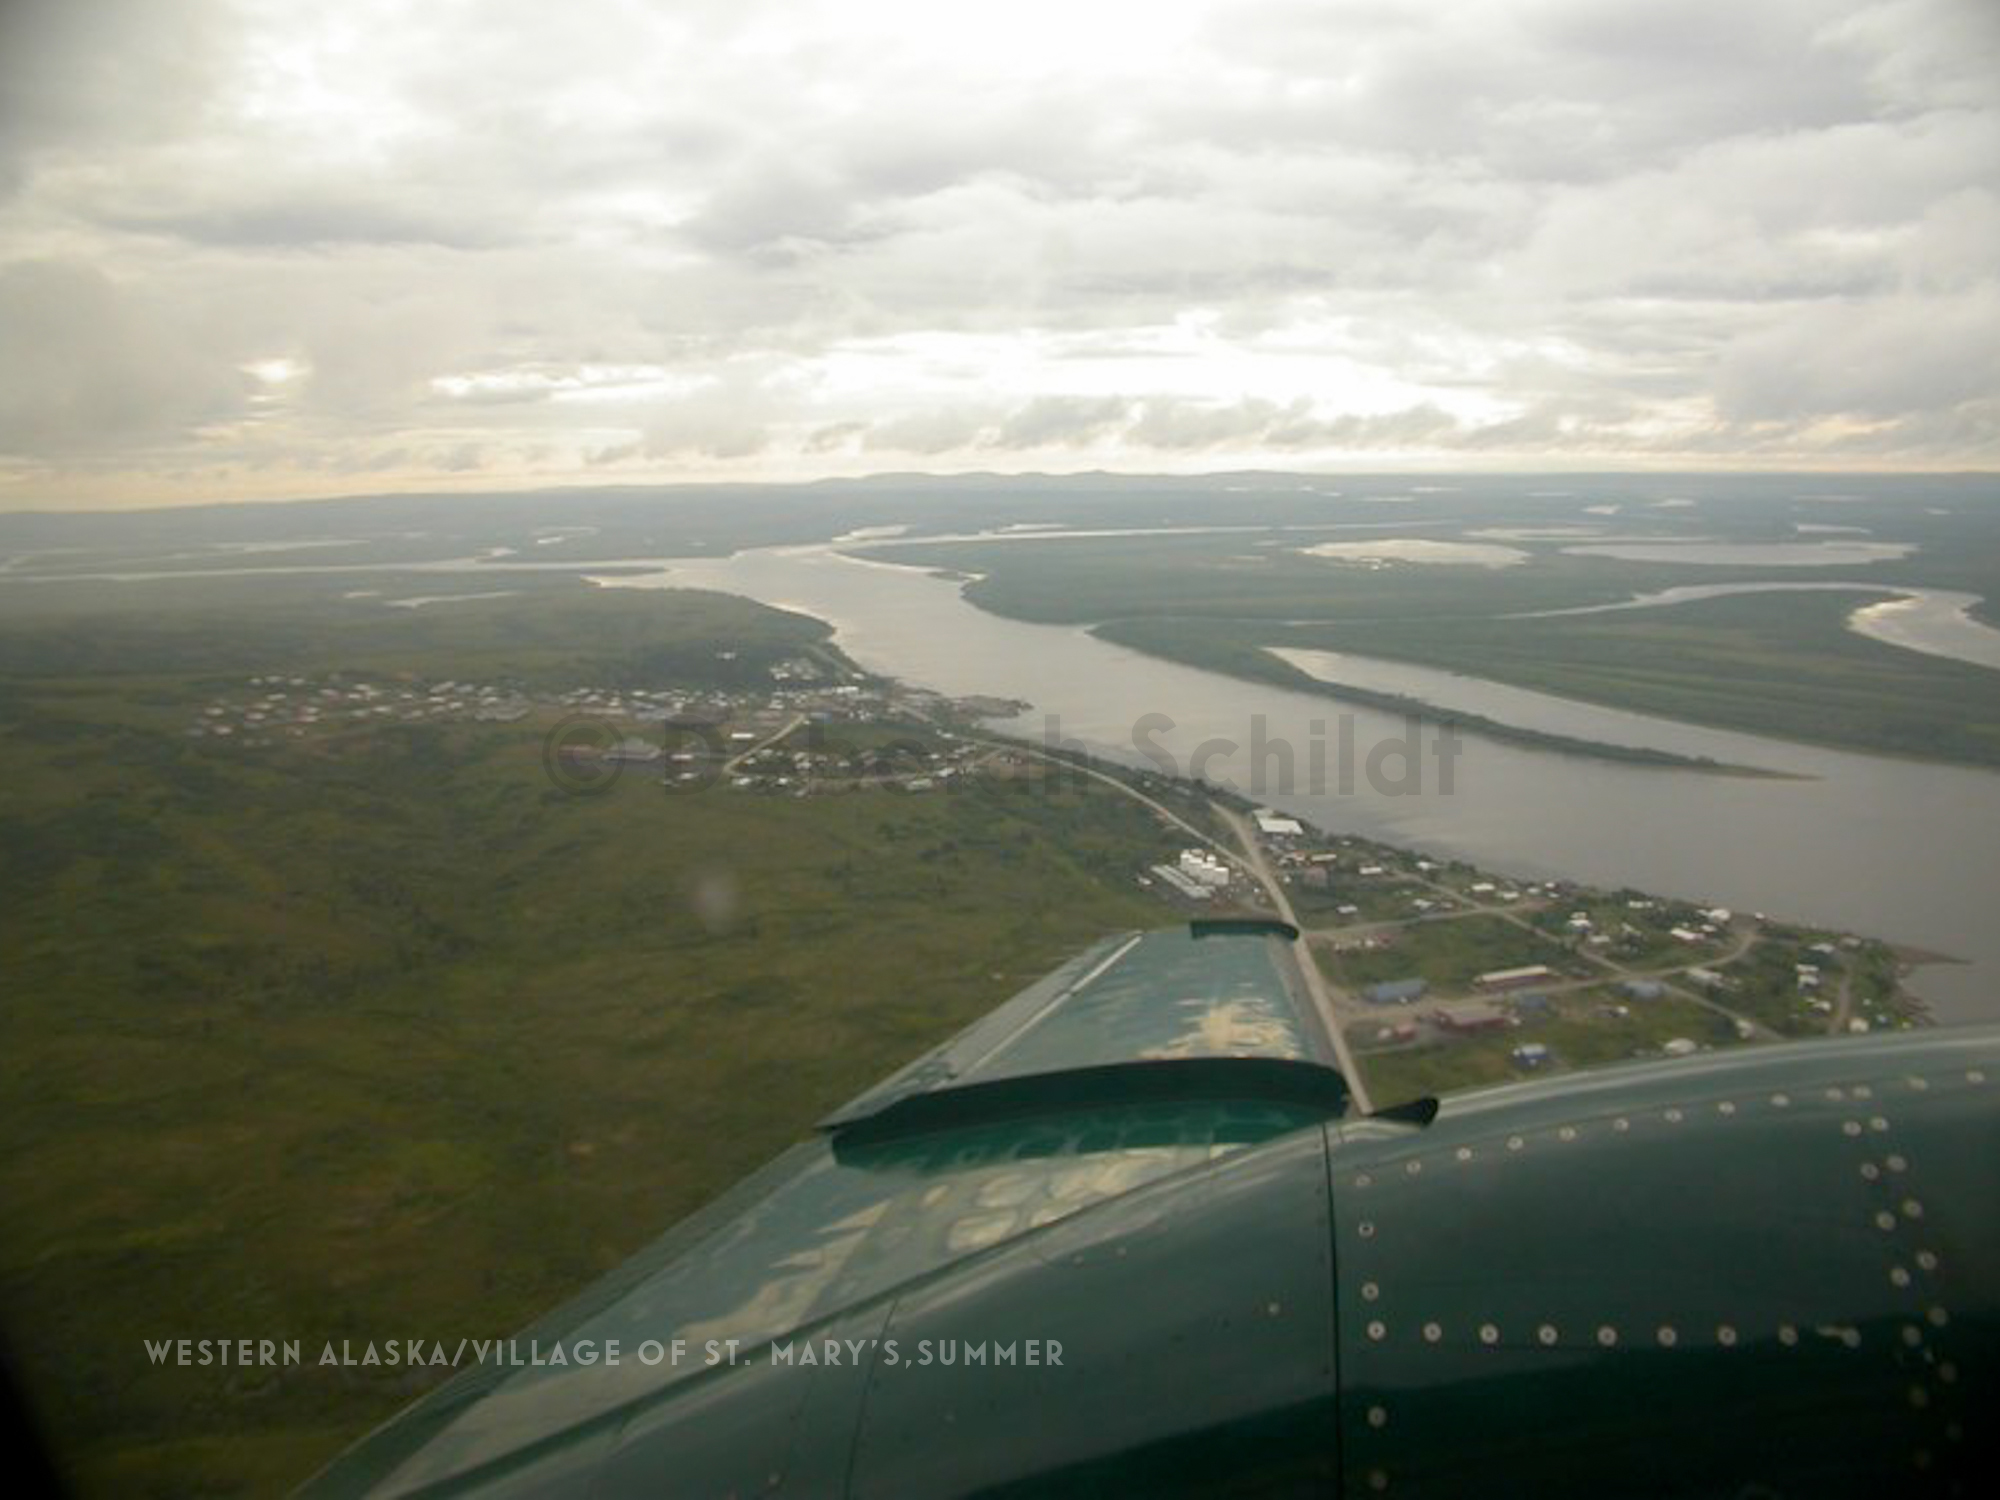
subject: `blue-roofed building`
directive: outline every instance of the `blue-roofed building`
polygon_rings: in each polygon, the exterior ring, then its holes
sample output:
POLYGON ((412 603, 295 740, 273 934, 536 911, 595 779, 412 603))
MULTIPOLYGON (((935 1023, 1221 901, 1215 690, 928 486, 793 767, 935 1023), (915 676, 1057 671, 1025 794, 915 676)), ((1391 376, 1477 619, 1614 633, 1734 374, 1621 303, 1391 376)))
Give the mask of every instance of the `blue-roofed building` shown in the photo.
POLYGON ((1394 981, 1387 981, 1368 986, 1362 992, 1362 998, 1370 1004, 1408 1004, 1423 997, 1427 989, 1427 982, 1421 978, 1413 977, 1394 981))

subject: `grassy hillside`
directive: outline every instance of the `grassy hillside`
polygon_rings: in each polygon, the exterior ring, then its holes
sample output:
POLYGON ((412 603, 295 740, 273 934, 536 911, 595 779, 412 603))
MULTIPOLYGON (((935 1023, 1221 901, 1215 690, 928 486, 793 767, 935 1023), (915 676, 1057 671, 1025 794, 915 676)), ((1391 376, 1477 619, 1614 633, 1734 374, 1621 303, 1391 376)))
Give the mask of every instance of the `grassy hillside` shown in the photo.
MULTIPOLYGON (((0 960, 9 975, 0 1020, 0 1317, 67 1460, 90 1489, 135 1495, 279 1493, 426 1383, 404 1371, 152 1369, 142 1340, 174 1337, 455 1338, 506 1334, 587 1282, 808 1128, 810 1121, 1107 929, 1168 919, 1129 880, 1162 837, 1135 803, 1085 785, 1033 795, 993 782, 928 797, 878 789, 804 799, 715 791, 676 797, 639 775, 602 797, 570 797, 547 784, 532 723, 403 725, 268 751, 199 747, 180 732, 217 681, 212 667, 254 651, 254 622, 167 620, 155 631, 70 640, 58 654, 63 675, 19 671, 40 657, 16 638, 0 693, 0 960)), ((269 630, 266 666, 370 662, 475 676, 696 657, 716 641, 817 641, 821 626, 735 601, 653 595, 530 621, 505 604, 391 621, 345 640, 269 630)))

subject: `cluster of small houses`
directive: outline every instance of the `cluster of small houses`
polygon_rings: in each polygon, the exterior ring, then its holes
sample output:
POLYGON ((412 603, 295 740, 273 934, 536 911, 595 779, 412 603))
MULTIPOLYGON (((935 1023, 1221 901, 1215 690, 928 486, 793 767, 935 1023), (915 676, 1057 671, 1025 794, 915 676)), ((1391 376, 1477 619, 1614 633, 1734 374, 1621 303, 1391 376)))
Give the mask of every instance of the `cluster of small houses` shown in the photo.
MULTIPOLYGON (((1385 1026, 1378 1036, 1385 1041, 1414 1041, 1421 1022, 1446 1035, 1474 1035, 1504 1029, 1553 1010, 1551 999, 1536 989, 1563 977, 1543 964, 1482 973, 1473 980, 1476 997, 1427 1005, 1420 1016, 1385 1026)), ((1257 813, 1258 828, 1288 882, 1323 889, 1331 888, 1337 868, 1351 857, 1311 845, 1300 823, 1262 808, 1257 813)), ((1662 915, 1653 924, 1676 942, 1698 948, 1726 942, 1736 915, 1726 907, 1675 911, 1671 926, 1662 915)), ((1184 851, 1179 868, 1155 865, 1153 872, 1189 895, 1209 896, 1226 887, 1232 871, 1202 851, 1184 851)), ((1465 886, 1463 894, 1475 903, 1511 904, 1527 899, 1563 902, 1575 889, 1560 882, 1518 884, 1481 878, 1465 886)), ((1614 931, 1590 911, 1577 909, 1560 919, 1563 935, 1594 948, 1646 937, 1646 930, 1630 921, 1617 921, 1614 931)), ((1377 1006, 1409 1006, 1425 997, 1429 985, 1420 977, 1379 982, 1362 990, 1360 999, 1377 1006)), ((1385 856, 1368 853, 1350 871, 1362 880, 1386 880, 1407 873, 1435 877, 1441 868, 1433 861, 1417 857, 1401 870, 1385 856)), ((1736 988, 1736 981, 1716 970, 1697 966, 1681 971, 1687 983, 1713 991, 1736 988)), ((1662 998, 1668 987, 1657 980, 1637 978, 1617 986, 1626 999, 1642 1003, 1662 998)), ((1552 1058, 1546 1043, 1527 1042, 1511 1050, 1515 1064, 1525 1070, 1545 1066, 1552 1058)), ((1803 961, 1795 966, 1800 994, 1811 997, 1821 984, 1821 965, 1803 961)), ((1453 909, 1451 901, 1433 894, 1409 899, 1411 913, 1426 915, 1453 909)), ((1661 1048, 1670 1057, 1700 1051, 1699 1042, 1674 1037, 1661 1048)), ((1624 904, 1635 913, 1660 911, 1661 902, 1633 897, 1624 904)), ((1360 937, 1351 946, 1386 948, 1385 938, 1360 937)), ((1361 908, 1351 902, 1334 908, 1339 916, 1358 916, 1361 908)), ((1837 952, 1831 943, 1818 943, 1813 954, 1830 959, 1837 952)), ((1813 1009, 1825 1012, 1832 1008, 1827 1000, 1808 998, 1813 1009)), ((1748 1022, 1737 1022, 1739 1033, 1749 1030, 1748 1022)))
POLYGON ((719 731, 716 740, 679 741, 673 749, 636 735, 599 752, 587 746, 577 747, 581 755, 645 766, 658 766, 665 781, 693 784, 716 780, 718 758, 722 768, 719 783, 731 789, 786 793, 802 797, 870 785, 916 793, 946 790, 987 752, 985 746, 970 741, 933 748, 906 748, 892 754, 870 750, 841 752, 795 747, 795 737, 779 735, 786 721, 771 723, 770 714, 719 731))
MULTIPOLYGON (((1488 997, 1433 1004, 1420 1018, 1440 1033, 1451 1035, 1475 1035, 1499 1031, 1551 1013, 1554 1005, 1546 994, 1534 992, 1534 987, 1561 980, 1561 976, 1545 965, 1529 965, 1483 973, 1473 980, 1474 987, 1490 996, 1511 995, 1506 1005, 1488 997)), ((1362 999, 1374 1005, 1409 1005, 1424 997, 1428 985, 1420 977, 1373 984, 1362 991, 1362 999)), ((1511 1048, 1512 1061, 1523 1070, 1536 1070, 1550 1063, 1553 1055, 1546 1043, 1530 1041, 1511 1048)), ((1666 991, 1660 982, 1640 979, 1624 982, 1618 988, 1632 1000, 1645 1001, 1659 999, 1666 991)), ((1407 1020, 1382 1028, 1378 1040, 1404 1042, 1415 1040, 1420 1032, 1417 1020, 1407 1020)), ((1660 1049, 1668 1056, 1686 1056, 1700 1050, 1698 1043, 1688 1038, 1673 1038, 1660 1049)))
MULTIPOLYGON (((1519 1024, 1520 1014, 1545 1012, 1549 1007, 1546 996, 1525 993, 1514 1000, 1515 1013, 1490 999, 1479 998, 1433 1004, 1420 1018, 1442 1034, 1475 1036, 1519 1024)), ((1367 985, 1361 992, 1361 998, 1371 1005, 1410 1005, 1424 998, 1429 984, 1419 976, 1367 985)), ((1559 977, 1544 965, 1488 972, 1475 979, 1475 987, 1496 994, 1554 980, 1559 977)), ((1540 1067, 1550 1059, 1547 1047, 1539 1043, 1527 1043, 1514 1049, 1514 1061, 1526 1068, 1540 1067)), ((1378 1040, 1404 1042, 1415 1040, 1419 1033, 1418 1020, 1405 1020, 1380 1029, 1378 1040)))
MULTIPOLYGON (((624 689, 582 687, 549 697, 546 702, 567 712, 607 720, 626 720, 638 729, 653 728, 668 722, 711 727, 727 724, 776 726, 795 713, 817 722, 857 721, 893 715, 929 719, 953 701, 936 694, 889 684, 824 681, 824 670, 809 660, 798 658, 779 661, 769 668, 771 678, 782 686, 765 691, 678 688, 624 689)), ((715 653, 718 660, 733 661, 738 653, 724 649, 715 653)))
POLYGON ((342 680, 320 682, 300 676, 270 675, 250 678, 246 697, 216 700, 205 706, 186 732, 188 736, 259 745, 275 743, 279 737, 300 739, 317 730, 373 724, 460 720, 509 723, 526 717, 533 709, 530 700, 512 689, 446 680, 435 684, 387 684, 342 680))
MULTIPOLYGON (((667 722, 713 726, 729 750, 745 749, 795 713, 815 722, 851 722, 897 716, 935 722, 962 713, 988 714, 1012 711, 1019 706, 990 699, 954 700, 927 691, 886 685, 826 682, 824 668, 800 657, 774 663, 769 674, 780 686, 768 692, 580 687, 557 693, 533 694, 514 686, 455 681, 369 681, 340 674, 324 680, 280 673, 249 678, 246 693, 220 697, 203 706, 185 732, 191 738, 260 746, 336 729, 446 721, 512 723, 542 708, 629 724, 635 733, 601 753, 611 759, 633 762, 658 761, 669 752, 644 734, 667 722)), ((735 652, 719 651, 718 659, 733 659, 735 652)))
MULTIPOLYGON (((1666 935, 1683 944, 1692 945, 1712 944, 1724 940, 1735 915, 1728 909, 1719 907, 1696 912, 1681 923, 1668 927, 1666 935)), ((1628 921, 1621 921, 1617 933, 1602 930, 1590 911, 1578 910, 1569 913, 1562 923, 1567 936, 1591 946, 1606 946, 1625 938, 1642 939, 1646 935, 1641 928, 1628 921)), ((1657 909, 1658 903, 1646 898, 1633 898, 1626 902, 1627 908, 1638 913, 1657 909)))

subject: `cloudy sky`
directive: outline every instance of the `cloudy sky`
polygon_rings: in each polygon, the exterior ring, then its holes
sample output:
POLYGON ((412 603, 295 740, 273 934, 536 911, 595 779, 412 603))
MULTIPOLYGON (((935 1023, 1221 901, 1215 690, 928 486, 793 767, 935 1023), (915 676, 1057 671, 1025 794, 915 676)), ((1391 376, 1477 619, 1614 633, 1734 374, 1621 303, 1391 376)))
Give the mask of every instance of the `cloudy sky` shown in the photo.
POLYGON ((2000 7, 1989 0, 1005 0, 340 0, 7 0, 0 8, 0 506, 75 506, 534 483, 803 477, 891 470, 1654 467, 2000 467, 2000 7))

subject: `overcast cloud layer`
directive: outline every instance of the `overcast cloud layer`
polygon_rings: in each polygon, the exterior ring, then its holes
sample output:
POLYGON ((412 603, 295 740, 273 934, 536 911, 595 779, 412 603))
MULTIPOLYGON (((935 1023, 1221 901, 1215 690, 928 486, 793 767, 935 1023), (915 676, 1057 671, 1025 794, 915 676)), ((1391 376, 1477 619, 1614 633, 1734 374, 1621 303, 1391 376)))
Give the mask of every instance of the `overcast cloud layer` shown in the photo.
POLYGON ((565 481, 786 478, 897 469, 1693 466, 1993 467, 2000 451, 2000 7, 1987 0, 1515 0, 1418 6, 1383 0, 1020 0, 970 7, 939 0, 423 0, 7 0, 0 18, 0 504, 51 506, 565 481))

